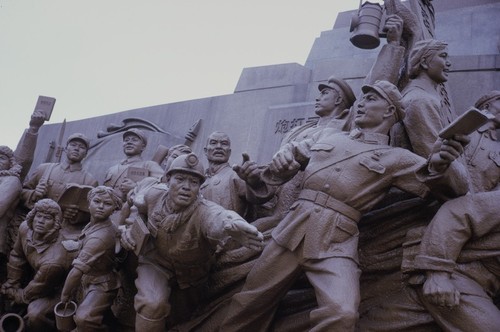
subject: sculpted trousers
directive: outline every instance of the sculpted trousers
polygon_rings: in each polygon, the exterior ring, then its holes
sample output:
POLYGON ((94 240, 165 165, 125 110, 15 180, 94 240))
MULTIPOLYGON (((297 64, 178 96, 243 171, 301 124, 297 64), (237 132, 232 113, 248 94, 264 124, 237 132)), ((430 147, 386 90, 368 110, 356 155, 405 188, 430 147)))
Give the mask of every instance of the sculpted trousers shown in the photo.
POLYGON ((97 289, 93 289, 86 294, 83 300, 79 305, 75 314, 74 318, 78 331, 106 331, 107 327, 103 325, 104 316, 111 306, 117 294, 117 290, 104 291, 97 289))
POLYGON ((247 277, 246 282, 241 292, 234 295, 221 328, 221 332, 236 332, 265 331, 269 330, 274 314, 281 299, 286 293, 303 270, 314 288, 318 304, 317 308, 310 313, 310 317, 312 326, 310 331, 353 331, 358 315, 358 307, 360 299, 359 288, 360 269, 352 259, 335 257, 323 259, 305 259, 302 255, 302 245, 292 252, 278 245, 275 241, 271 240, 264 250, 247 277))
POLYGON ((51 331, 56 329, 55 322, 54 307, 59 301, 60 295, 52 297, 47 297, 36 299, 29 303, 27 311, 25 318, 29 331, 51 331))
POLYGON ((137 276, 135 283, 137 290, 134 300, 134 306, 136 313, 136 331, 143 331, 152 332, 165 330, 165 319, 170 313, 170 308, 169 299, 171 291, 169 283, 169 275, 160 268, 149 262, 139 262, 137 269, 137 276))

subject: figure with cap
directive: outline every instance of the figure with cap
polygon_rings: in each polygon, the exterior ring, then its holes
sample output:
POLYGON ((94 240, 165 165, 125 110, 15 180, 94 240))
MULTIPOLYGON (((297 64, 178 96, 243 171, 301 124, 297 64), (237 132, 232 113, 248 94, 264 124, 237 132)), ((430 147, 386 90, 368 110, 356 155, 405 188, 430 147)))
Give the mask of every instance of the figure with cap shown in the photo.
MULTIPOLYGON (((332 74, 326 82, 318 85, 318 94, 315 99, 314 106, 315 113, 319 118, 317 122, 310 122, 294 128, 285 135, 281 143, 281 147, 292 142, 297 142, 308 139, 326 127, 334 129, 339 132, 352 129, 356 98, 355 93, 346 81, 332 74)), ((379 80, 384 80, 394 83, 398 81, 400 68, 404 58, 405 48, 401 46, 403 26, 403 21, 398 15, 388 15, 384 28, 387 33, 387 43, 383 45, 373 65, 364 82, 369 84, 379 80)), ((302 171, 290 181, 286 183, 271 195, 272 191, 255 192, 253 195, 261 204, 267 200, 275 199, 268 203, 272 210, 266 223, 274 225, 284 217, 292 204, 296 201, 299 192, 298 188, 301 181, 302 171)), ((254 178, 259 175, 259 167, 247 156, 243 161, 242 165, 236 165, 235 170, 243 180, 248 181, 249 177, 254 178)), ((263 188, 254 181, 253 187, 263 188)))
POLYGON ((136 186, 138 181, 146 177, 160 178, 163 174, 163 170, 159 164, 150 160, 143 160, 142 154, 147 145, 147 137, 144 131, 136 128, 132 128, 125 131, 123 135, 123 151, 126 158, 119 163, 113 166, 107 171, 104 182, 104 185, 112 188, 121 193, 123 202, 125 201, 128 193, 136 186))
POLYGON ((400 93, 394 85, 385 81, 378 81, 373 84, 362 86, 363 94, 358 103, 354 119, 355 129, 350 132, 341 133, 331 128, 325 128, 310 139, 289 143, 276 153, 268 167, 263 172, 269 184, 278 185, 287 181, 302 169, 304 174, 298 199, 290 208, 289 212, 274 230, 270 241, 248 275, 243 289, 233 296, 220 331, 267 331, 280 300, 299 275, 304 271, 315 292, 318 306, 310 312, 311 331, 353 331, 358 316, 359 294, 358 239, 359 233, 357 224, 363 214, 369 211, 382 200, 392 186, 424 198, 431 192, 444 198, 453 197, 466 193, 467 187, 461 178, 448 178, 446 169, 463 151, 462 143, 467 143, 467 136, 460 136, 445 143, 437 140, 434 152, 427 160, 405 149, 388 146, 388 134, 391 127, 404 116, 400 93))
MULTIPOLYGON (((153 186, 145 193, 143 201, 137 207, 140 214, 144 216, 150 235, 147 241, 139 250, 136 285, 138 291, 133 302, 136 312, 135 331, 164 331, 167 318, 176 317, 187 319, 202 301, 205 294, 210 272, 215 260, 215 253, 223 247, 231 237, 250 249, 261 250, 263 237, 261 233, 237 214, 201 197, 198 192, 205 179, 205 172, 199 159, 194 153, 179 156, 174 160, 166 174, 166 187, 162 185, 153 186), (180 307, 171 305, 170 298, 173 289, 182 293, 184 303, 189 303, 188 309, 180 311, 180 307)), ((138 244, 129 228, 122 233, 121 242, 124 248, 131 250, 138 244)))
POLYGON ((41 199, 35 203, 34 208, 26 215, 26 220, 21 223, 16 241, 10 253, 7 269, 7 281, 2 285, 1 292, 16 303, 22 305, 27 305, 25 319, 28 331, 52 331, 56 329, 53 309, 59 300, 63 283, 70 267, 70 259, 67 252, 61 244, 60 230, 62 221, 62 214, 59 205, 51 199, 41 199))
POLYGON ((500 91, 494 90, 480 97, 474 105, 477 109, 483 110, 495 116, 495 118, 491 120, 471 135, 471 141, 466 147, 464 155, 471 181, 471 191, 476 192, 482 192, 494 190, 499 190, 500 176, 500 143, 497 136, 497 130, 500 129, 500 91))
POLYGON ((60 297, 62 303, 68 303, 73 297, 76 290, 81 286, 82 298, 78 302, 78 307, 75 314, 74 319, 78 331, 108 331, 108 327, 104 321, 104 316, 109 310, 117 294, 120 284, 116 268, 115 251, 118 229, 109 218, 115 211, 120 210, 122 205, 120 194, 113 189, 105 186, 98 186, 90 191, 87 197, 91 219, 82 231, 78 239, 79 243, 79 250, 66 279, 60 297))
POLYGON ((0 146, 0 191, 2 194, 0 200, 0 264, 4 264, 9 251, 7 235, 7 229, 14 215, 16 207, 19 201, 19 196, 22 189, 22 185, 20 179, 20 175, 22 168, 17 162, 14 157, 14 153, 8 146, 0 146))
MULTIPOLYGON (((98 184, 96 180, 90 173, 83 169, 82 162, 86 156, 90 145, 89 139, 84 135, 80 133, 74 133, 68 137, 65 149, 65 159, 59 163, 45 163, 38 166, 27 180, 25 181, 21 195, 21 199, 25 207, 31 209, 38 200, 45 198, 49 198, 57 202, 66 189, 70 184, 83 185, 95 187, 98 184)), ((83 214, 75 207, 63 207, 63 218, 62 233, 67 232, 67 237, 72 237, 78 235, 84 223, 88 222, 88 217, 83 214)))

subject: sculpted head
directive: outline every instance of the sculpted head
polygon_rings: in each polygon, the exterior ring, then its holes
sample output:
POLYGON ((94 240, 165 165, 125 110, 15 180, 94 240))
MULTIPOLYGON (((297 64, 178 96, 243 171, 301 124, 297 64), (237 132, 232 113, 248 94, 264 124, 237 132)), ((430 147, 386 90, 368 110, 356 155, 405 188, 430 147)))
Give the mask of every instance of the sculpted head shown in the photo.
POLYGON ((67 140, 66 149, 65 147, 66 155, 67 159, 69 163, 77 163, 82 161, 86 157, 90 144, 89 139, 84 135, 80 133, 76 133, 69 136, 67 140))
POLYGON ((396 86, 386 81, 377 81, 371 85, 365 85, 362 87, 363 95, 361 99, 358 103, 354 122, 356 126, 362 129, 371 130, 385 134, 387 134, 389 128, 397 122, 402 120, 405 114, 401 101, 402 96, 396 86))
POLYGON ((9 147, 5 146, 0 146, 0 171, 8 171, 12 172, 12 175, 18 175, 21 171, 21 167, 17 162, 14 157, 14 153, 13 152, 9 147))
POLYGON ((220 164, 228 162, 231 154, 231 142, 229 137, 225 132, 215 131, 208 136, 206 145, 204 151, 208 161, 215 164, 220 164))
POLYGON ((104 186, 98 186, 90 191, 87 198, 89 205, 89 211, 91 216, 93 220, 98 221, 107 220, 116 210, 120 210, 122 207, 122 200, 120 194, 118 193, 112 188, 104 186))
POLYGON ((147 145, 147 138, 145 134, 142 130, 135 128, 131 128, 124 132, 123 137, 123 151, 126 156, 130 157, 142 154, 147 145))
POLYGON ((448 75, 451 64, 448 58, 448 54, 447 43, 432 39, 428 39, 417 42, 412 49, 409 56, 409 78, 414 79, 421 75, 427 75, 432 80, 437 83, 442 83, 448 81, 448 75))
POLYGON ((315 100, 315 112, 318 116, 323 117, 339 113, 351 107, 355 100, 354 93, 348 84, 344 81, 333 76, 330 76, 326 84, 319 84, 318 89, 321 92, 315 100))
POLYGON ((26 217, 26 221, 28 226, 34 233, 36 237, 41 238, 46 238, 55 233, 58 232, 61 227, 62 218, 62 214, 61 209, 57 203, 51 199, 42 199, 35 203, 34 208, 28 213, 26 217))
POLYGON ((480 97, 475 103, 475 107, 481 110, 485 110, 494 115, 495 117, 493 122, 496 128, 500 128, 500 91, 494 90, 480 97))
POLYGON ((168 171, 173 161, 174 160, 181 155, 191 153, 192 151, 190 147, 186 145, 181 144, 177 145, 176 145, 169 148, 167 155, 162 163, 165 170, 166 171, 168 171))
POLYGON ((168 198, 170 206, 175 210, 181 210, 186 208, 195 202, 198 196, 200 187, 205 179, 203 167, 198 157, 193 153, 182 155, 175 159, 172 163, 170 168, 166 174, 166 182, 169 188, 168 198))

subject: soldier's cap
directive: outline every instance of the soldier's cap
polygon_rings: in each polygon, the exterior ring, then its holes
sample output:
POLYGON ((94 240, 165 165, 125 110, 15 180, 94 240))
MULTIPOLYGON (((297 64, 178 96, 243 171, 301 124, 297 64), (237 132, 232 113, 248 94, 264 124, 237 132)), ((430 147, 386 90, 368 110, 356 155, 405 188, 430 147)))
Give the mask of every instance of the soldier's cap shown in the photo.
POLYGON ((204 169, 198 157, 193 153, 181 155, 174 159, 169 169, 166 173, 166 175, 170 175, 175 172, 182 172, 191 174, 200 177, 202 184, 205 180, 204 169))
POLYGON ((500 98, 500 91, 496 90, 494 90, 480 97, 476 102, 474 106, 478 109, 482 110, 486 104, 496 99, 500 98))
POLYGON ((347 104, 347 108, 350 108, 354 103, 356 99, 354 94, 350 86, 343 79, 339 79, 333 76, 330 76, 326 84, 322 84, 324 83, 318 85, 318 90, 321 91, 326 88, 335 89, 340 88, 340 89, 343 93, 346 99, 347 104))
POLYGON ((86 146, 87 149, 89 149, 90 145, 90 141, 86 136, 81 133, 74 133, 69 136, 67 140, 67 144, 69 144, 70 141, 77 140, 83 142, 86 146))
POLYGON ((363 93, 366 93, 370 91, 374 91, 382 97, 390 104, 396 106, 396 121, 401 121, 405 117, 405 113, 404 108, 401 101, 402 97, 397 87, 388 81, 378 80, 373 85, 367 84, 363 85, 362 88, 363 93))
POLYGON ((123 138, 124 138, 128 135, 134 135, 140 138, 144 144, 145 145, 147 145, 147 137, 144 131, 141 130, 137 128, 130 128, 123 133, 123 138))

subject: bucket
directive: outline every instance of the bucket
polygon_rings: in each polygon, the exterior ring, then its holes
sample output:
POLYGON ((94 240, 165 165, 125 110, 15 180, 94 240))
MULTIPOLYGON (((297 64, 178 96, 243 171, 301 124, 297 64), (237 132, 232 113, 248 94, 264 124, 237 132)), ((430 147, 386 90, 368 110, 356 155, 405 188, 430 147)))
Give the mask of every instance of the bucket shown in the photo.
POLYGON ((6 313, 0 320, 0 332, 20 332, 24 331, 25 326, 23 318, 17 314, 13 313, 6 313))
POLYGON ((77 304, 72 301, 67 303, 60 302, 55 305, 54 310, 56 321, 56 326, 58 330, 63 331, 70 331, 76 328, 76 325, 73 319, 73 315, 74 315, 77 309, 77 304))

